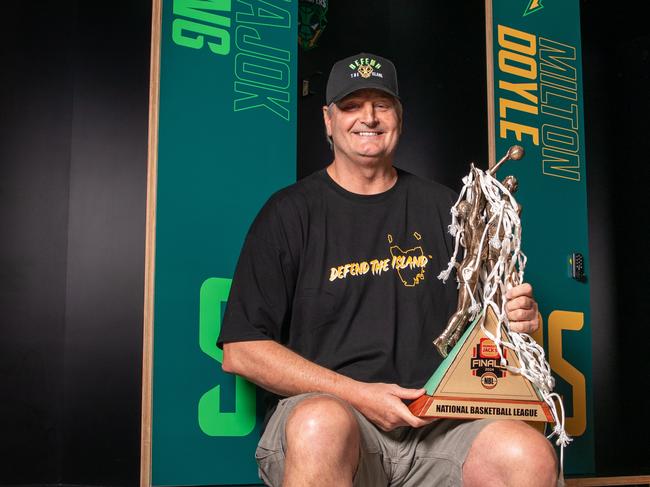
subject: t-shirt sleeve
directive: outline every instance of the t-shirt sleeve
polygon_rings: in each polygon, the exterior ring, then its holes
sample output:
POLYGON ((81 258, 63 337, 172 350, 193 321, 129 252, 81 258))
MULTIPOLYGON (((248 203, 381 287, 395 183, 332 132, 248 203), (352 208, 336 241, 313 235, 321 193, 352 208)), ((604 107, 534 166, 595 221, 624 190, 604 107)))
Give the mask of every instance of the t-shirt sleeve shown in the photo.
POLYGON ((239 258, 225 312, 217 345, 222 349, 224 343, 241 341, 264 340, 274 340, 282 343, 283 326, 289 321, 295 285, 294 265, 290 258, 291 252, 286 247, 286 227, 276 215, 273 203, 268 203, 255 220, 247 236, 239 258))

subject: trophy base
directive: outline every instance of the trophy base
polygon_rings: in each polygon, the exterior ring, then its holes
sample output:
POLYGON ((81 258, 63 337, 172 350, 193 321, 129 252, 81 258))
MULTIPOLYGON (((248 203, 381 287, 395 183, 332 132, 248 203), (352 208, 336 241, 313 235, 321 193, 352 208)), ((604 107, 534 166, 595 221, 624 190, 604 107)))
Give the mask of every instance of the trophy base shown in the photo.
MULTIPOLYGON (((494 342, 487 337, 481 328, 481 324, 494 335, 499 325, 494 311, 488 307, 485 313, 479 316, 468 328, 425 386, 426 394, 409 404, 409 409, 415 416, 426 418, 478 419, 483 418, 516 419, 532 422, 553 422, 550 409, 544 401, 535 386, 523 376, 511 372, 501 365, 500 358, 494 342)), ((504 348, 506 361, 515 367, 520 367, 519 357, 512 350, 504 348)))
POLYGON ((410 411, 416 416, 423 418, 479 419, 483 418, 514 419, 530 421, 552 422, 552 417, 548 406, 545 402, 535 401, 475 400, 471 399, 439 396, 432 396, 425 394, 409 405, 410 411))

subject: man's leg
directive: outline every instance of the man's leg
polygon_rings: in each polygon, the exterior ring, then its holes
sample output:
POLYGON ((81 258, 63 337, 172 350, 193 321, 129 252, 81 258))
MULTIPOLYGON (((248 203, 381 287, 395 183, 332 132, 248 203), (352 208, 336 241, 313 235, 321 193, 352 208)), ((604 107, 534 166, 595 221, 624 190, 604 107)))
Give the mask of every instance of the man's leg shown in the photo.
POLYGON ((342 401, 332 396, 319 395, 307 398, 299 403, 290 413, 285 428, 286 442, 284 479, 282 486, 287 487, 330 486, 334 485, 351 486, 359 462, 360 434, 356 419, 348 406, 342 401))
POLYGON ((467 487, 491 485, 489 486, 548 487, 558 485, 558 462, 554 451, 550 443, 542 434, 523 422, 511 420, 501 420, 490 423, 478 433, 471 446, 463 467, 463 485, 467 487))
POLYGON ((443 419, 419 429, 410 430, 400 441, 401 446, 396 457, 391 460, 396 467, 394 478, 395 484, 405 487, 417 487, 433 485, 462 486, 468 487, 477 486, 501 487, 554 486, 558 483, 557 463, 553 449, 546 438, 523 422, 486 419, 471 421, 443 419))
POLYGON ((389 485, 382 459, 389 438, 349 405, 332 395, 310 393, 291 397, 280 401, 266 428, 257 448, 256 457, 260 470, 260 478, 268 485, 274 487, 284 486, 337 485, 351 485, 380 487, 389 485))

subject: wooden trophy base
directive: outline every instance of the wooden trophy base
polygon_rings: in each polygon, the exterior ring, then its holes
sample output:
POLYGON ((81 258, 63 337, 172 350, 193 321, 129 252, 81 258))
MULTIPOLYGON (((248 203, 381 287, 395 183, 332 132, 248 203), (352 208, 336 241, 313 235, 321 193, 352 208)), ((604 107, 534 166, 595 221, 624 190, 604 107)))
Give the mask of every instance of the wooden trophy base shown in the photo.
MULTIPOLYGON (((425 386, 427 393, 409 405, 410 411, 416 416, 426 418, 441 418, 474 419, 485 418, 516 419, 535 422, 553 422, 549 407, 542 399, 535 386, 523 376, 512 373, 500 366, 500 358, 494 342, 483 333, 480 324, 481 320, 485 320, 485 328, 494 335, 498 324, 494 311, 489 306, 486 312, 478 317, 468 328, 462 337, 430 379, 425 386)), ((504 349, 505 357, 509 365, 520 367, 519 357, 511 349, 504 349)))

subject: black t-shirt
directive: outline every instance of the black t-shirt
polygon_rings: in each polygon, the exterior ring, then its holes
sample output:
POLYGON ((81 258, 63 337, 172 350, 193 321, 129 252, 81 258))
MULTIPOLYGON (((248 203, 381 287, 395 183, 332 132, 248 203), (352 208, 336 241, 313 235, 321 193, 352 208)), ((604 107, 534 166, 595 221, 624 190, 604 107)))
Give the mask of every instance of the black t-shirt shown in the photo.
POLYGON ((443 329, 456 306, 457 290, 452 279, 445 285, 436 276, 446 267, 453 250, 453 243, 447 231, 450 220, 450 209, 457 197, 452 190, 399 169, 397 183, 386 192, 374 195, 360 195, 349 192, 338 185, 322 170, 274 194, 261 210, 251 227, 240 256, 217 345, 229 342, 270 339, 277 341, 309 360, 360 381, 396 383, 405 387, 421 388, 442 360, 431 343, 443 329))

